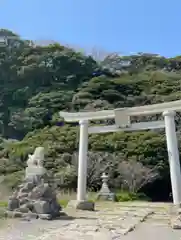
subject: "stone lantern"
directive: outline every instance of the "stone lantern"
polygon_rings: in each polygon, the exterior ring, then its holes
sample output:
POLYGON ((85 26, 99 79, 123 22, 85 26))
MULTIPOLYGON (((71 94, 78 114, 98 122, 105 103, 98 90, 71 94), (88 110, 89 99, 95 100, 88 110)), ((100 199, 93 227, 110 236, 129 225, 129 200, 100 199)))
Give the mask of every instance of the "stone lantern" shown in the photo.
POLYGON ((103 173, 101 177, 102 179, 102 185, 101 189, 98 194, 97 197, 98 200, 109 201, 115 201, 115 194, 111 192, 108 186, 108 182, 109 176, 107 174, 103 173))

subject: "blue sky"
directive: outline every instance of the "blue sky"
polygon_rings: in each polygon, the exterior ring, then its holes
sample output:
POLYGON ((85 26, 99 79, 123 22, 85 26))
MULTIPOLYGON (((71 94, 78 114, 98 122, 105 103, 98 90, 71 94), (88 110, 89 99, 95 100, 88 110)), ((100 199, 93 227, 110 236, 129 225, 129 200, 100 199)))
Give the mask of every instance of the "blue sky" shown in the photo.
POLYGON ((21 35, 23 38, 40 40, 44 39, 53 40, 90 49, 95 48, 111 52, 116 52, 124 54, 132 52, 146 52, 157 53, 166 56, 170 56, 181 55, 181 1, 179 0, 98 0, 21 0, 0 0, 0 28, 7 28, 21 35))

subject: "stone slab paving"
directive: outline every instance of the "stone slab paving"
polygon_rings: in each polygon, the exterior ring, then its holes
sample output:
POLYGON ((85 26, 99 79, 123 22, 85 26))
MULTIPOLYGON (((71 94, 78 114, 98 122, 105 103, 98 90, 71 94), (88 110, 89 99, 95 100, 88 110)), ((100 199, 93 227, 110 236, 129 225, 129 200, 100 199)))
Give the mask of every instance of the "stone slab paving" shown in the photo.
MULTIPOLYGON (((123 240, 151 240, 155 239, 166 240, 180 240, 181 238, 181 231, 179 230, 173 230, 167 225, 150 225, 149 223, 145 222, 140 225, 138 229, 137 228, 134 232, 130 232, 128 235, 124 236, 123 240)), ((121 237, 120 239, 122 239, 121 237)))
POLYGON ((72 216, 72 220, 65 217, 59 220, 50 221, 36 220, 27 221, 23 220, 18 220, 9 221, 10 224, 0 230, 0 240, 31 240, 35 239, 40 240, 93 240, 113 240, 121 239, 130 240, 138 239, 140 240, 144 239, 151 240, 157 233, 160 239, 168 240, 174 240, 181 239, 181 230, 173 231, 169 225, 169 218, 168 209, 164 205, 145 203, 124 204, 116 203, 99 203, 95 212, 79 211, 75 211, 71 209, 66 210, 69 216, 72 216))

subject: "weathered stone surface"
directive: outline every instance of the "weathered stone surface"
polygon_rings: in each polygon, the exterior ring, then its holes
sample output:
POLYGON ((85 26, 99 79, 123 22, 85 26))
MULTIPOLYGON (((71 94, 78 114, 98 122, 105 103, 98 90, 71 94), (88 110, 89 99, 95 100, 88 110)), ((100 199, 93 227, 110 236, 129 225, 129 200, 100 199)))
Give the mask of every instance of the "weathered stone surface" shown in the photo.
POLYGON ((73 200, 69 201, 67 208, 68 206, 68 208, 72 208, 72 207, 78 210, 82 210, 93 211, 95 210, 95 204, 94 202, 86 201, 82 201, 73 200))
POLYGON ((48 202, 44 201, 35 201, 34 204, 34 208, 36 213, 41 214, 50 214, 51 212, 50 204, 48 202))
POLYGON ((20 199, 27 198, 28 197, 28 193, 20 192, 19 191, 18 198, 20 199))
POLYGON ((43 193, 43 185, 39 184, 41 185, 36 186, 28 195, 28 198, 33 199, 40 199, 43 193))
POLYGON ((30 201, 26 203, 25 202, 25 206, 31 211, 34 212, 34 203, 30 201))
POLYGON ((29 211, 29 209, 25 206, 27 205, 23 205, 21 206, 16 210, 22 213, 28 213, 29 211))
POLYGON ((29 199, 28 198, 24 198, 19 200, 20 205, 23 205, 29 202, 29 199))
POLYGON ((46 183, 44 184, 43 195, 41 195, 45 198, 49 199, 50 198, 51 199, 56 197, 55 193, 53 192, 51 187, 50 187, 48 183, 46 183))
POLYGON ((58 203, 56 199, 55 199, 51 201, 50 204, 50 208, 52 213, 56 213, 61 211, 62 209, 60 205, 58 203))
POLYGON ((12 211, 18 208, 19 208, 20 203, 18 199, 16 198, 11 198, 13 199, 9 199, 8 204, 8 210, 12 211))
POLYGON ((21 189, 24 189, 25 192, 28 192, 32 190, 35 186, 36 185, 32 182, 27 182, 23 185, 25 186, 21 189))

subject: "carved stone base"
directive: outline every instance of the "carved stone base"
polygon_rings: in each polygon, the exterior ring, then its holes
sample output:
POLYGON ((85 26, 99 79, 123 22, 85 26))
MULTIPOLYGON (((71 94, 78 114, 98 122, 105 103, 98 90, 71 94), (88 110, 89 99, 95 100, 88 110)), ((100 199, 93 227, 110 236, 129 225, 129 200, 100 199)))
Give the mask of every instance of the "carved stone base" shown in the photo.
POLYGON ((115 194, 110 192, 111 193, 104 193, 106 194, 102 193, 98 193, 97 198, 97 200, 104 201, 116 201, 116 195, 115 194))
POLYGON ((86 201, 87 200, 83 201, 72 200, 70 201, 69 202, 67 206, 69 208, 73 208, 79 210, 94 211, 95 209, 95 204, 94 202, 86 201))
POLYGON ((30 217, 35 215, 36 213, 37 217, 37 218, 50 219, 58 218, 60 216, 60 212, 62 212, 62 209, 56 198, 56 193, 54 190, 48 183, 36 185, 31 182, 24 182, 26 183, 20 185, 10 198, 8 202, 8 206, 6 215, 8 216, 15 217, 30 217))

